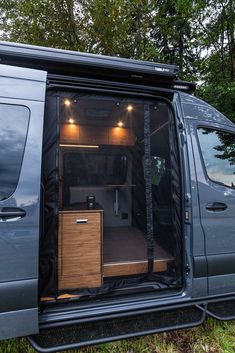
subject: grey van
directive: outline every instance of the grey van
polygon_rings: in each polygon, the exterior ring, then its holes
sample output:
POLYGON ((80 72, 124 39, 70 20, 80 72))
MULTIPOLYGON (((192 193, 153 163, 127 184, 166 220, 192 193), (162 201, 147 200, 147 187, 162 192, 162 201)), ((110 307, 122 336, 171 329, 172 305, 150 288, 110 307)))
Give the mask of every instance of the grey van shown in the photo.
POLYGON ((0 331, 0 339, 27 336, 34 348, 40 352, 52 352, 121 339, 199 325, 208 315, 220 320, 235 319, 235 127, 232 122, 212 107, 194 96, 195 85, 177 78, 178 68, 174 66, 19 44, 0 42, 0 49, 0 331))

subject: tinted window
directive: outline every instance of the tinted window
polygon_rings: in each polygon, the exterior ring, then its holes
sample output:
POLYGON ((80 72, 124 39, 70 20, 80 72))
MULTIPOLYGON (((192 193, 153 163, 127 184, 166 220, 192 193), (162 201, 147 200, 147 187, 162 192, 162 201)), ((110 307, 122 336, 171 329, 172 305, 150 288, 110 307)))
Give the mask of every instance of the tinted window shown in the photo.
POLYGON ((226 123, 231 123, 228 119, 214 108, 212 106, 206 105, 189 104, 182 104, 182 105, 185 117, 190 117, 194 118, 199 119, 201 120, 203 116, 203 120, 209 120, 214 122, 223 124, 226 123))
POLYGON ((198 133, 202 154, 204 161, 207 173, 210 179, 214 181, 219 182, 231 187, 235 187, 235 136, 234 134, 222 131, 204 128, 198 129, 198 133))
POLYGON ((0 200, 8 198, 14 191, 18 182, 19 175, 24 151, 24 148, 27 132, 29 117, 29 112, 28 108, 21 106, 2 104, 0 104, 0 200))

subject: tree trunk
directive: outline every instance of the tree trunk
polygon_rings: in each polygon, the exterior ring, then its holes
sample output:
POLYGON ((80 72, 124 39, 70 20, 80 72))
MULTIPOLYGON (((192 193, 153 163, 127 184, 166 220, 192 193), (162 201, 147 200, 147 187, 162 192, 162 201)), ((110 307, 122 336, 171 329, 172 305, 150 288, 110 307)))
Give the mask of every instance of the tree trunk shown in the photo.
POLYGON ((229 49, 231 68, 231 81, 235 81, 235 23, 234 25, 235 19, 235 5, 233 0, 230 0, 228 6, 229 14, 227 23, 228 33, 229 45, 229 49))

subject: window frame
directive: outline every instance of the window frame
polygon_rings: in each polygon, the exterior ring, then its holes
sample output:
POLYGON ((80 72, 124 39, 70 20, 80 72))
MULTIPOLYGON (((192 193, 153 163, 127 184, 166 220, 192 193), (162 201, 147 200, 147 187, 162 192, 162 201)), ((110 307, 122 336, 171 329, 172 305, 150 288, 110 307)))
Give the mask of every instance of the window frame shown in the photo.
POLYGON ((211 182, 230 189, 235 191, 235 187, 230 186, 223 183, 219 181, 214 180, 209 177, 205 163, 202 151, 201 144, 199 138, 198 131, 200 128, 209 129, 214 131, 218 131, 233 134, 235 138, 235 130, 232 130, 228 128, 219 126, 212 125, 203 125, 201 124, 196 126, 196 137, 198 148, 199 153, 202 167, 205 177, 211 182))
POLYGON ((3 198, 0 197, 0 202, 3 202, 7 200, 14 195, 15 192, 18 187, 20 179, 22 168, 25 152, 28 136, 30 122, 31 116, 31 111, 29 107, 23 104, 17 104, 5 102, 0 102, 0 106, 4 105, 5 106, 13 106, 17 108, 20 107, 26 108, 28 112, 28 116, 27 117, 28 121, 27 122, 27 126, 25 136, 25 138, 22 151, 21 161, 19 165, 18 175, 17 176, 17 180, 15 184, 14 188, 10 194, 3 198))

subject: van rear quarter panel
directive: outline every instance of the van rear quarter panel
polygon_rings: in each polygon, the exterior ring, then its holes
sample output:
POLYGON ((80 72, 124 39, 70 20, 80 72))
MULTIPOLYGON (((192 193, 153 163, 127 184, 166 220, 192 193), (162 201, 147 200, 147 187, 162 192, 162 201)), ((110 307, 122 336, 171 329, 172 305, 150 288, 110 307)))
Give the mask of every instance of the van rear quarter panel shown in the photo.
POLYGON ((29 122, 25 147, 18 183, 14 192, 11 196, 4 200, 0 201, 0 208, 5 207, 20 208, 26 210, 26 216, 18 220, 0 221, 0 228, 0 338, 14 337, 36 332, 38 328, 37 297, 38 267, 39 229, 40 194, 42 140, 45 95, 46 81, 46 72, 3 65, 0 65, 0 103, 2 107, 6 104, 14 106, 26 106, 29 110, 29 122))

